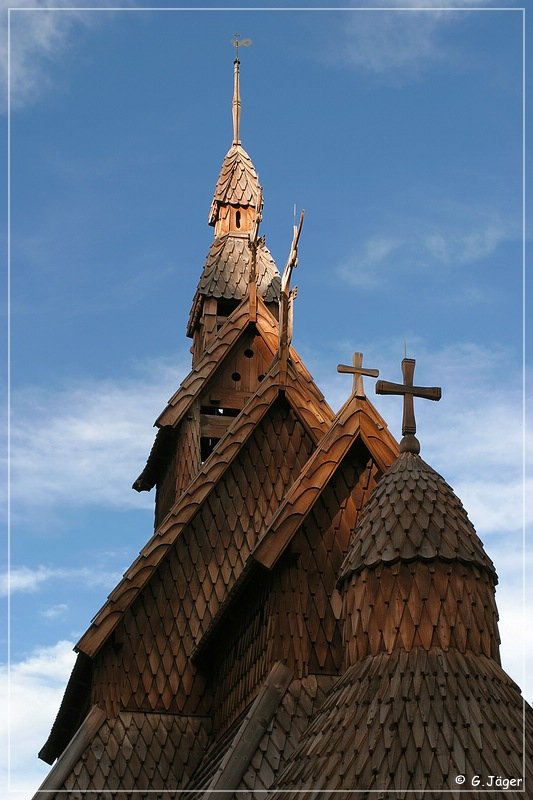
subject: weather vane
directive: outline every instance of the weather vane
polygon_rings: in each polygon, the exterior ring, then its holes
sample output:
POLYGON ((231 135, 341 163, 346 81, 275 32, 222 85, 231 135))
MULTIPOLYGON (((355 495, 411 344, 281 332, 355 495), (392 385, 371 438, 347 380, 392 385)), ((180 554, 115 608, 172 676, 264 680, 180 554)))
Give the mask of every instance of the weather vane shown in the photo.
POLYGON ((236 59, 238 59, 238 51, 239 47, 247 47, 252 44, 252 40, 249 38, 240 39, 240 34, 236 33, 230 43, 234 46, 236 53, 236 59))

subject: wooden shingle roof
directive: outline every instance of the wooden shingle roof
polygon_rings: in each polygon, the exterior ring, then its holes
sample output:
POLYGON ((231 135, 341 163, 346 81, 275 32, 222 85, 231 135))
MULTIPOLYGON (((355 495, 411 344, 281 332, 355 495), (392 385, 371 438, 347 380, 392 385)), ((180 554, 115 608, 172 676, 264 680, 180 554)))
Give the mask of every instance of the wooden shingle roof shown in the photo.
POLYGON ((475 531, 460 500, 443 478, 416 454, 407 452, 401 454, 392 467, 383 477, 364 508, 348 553, 340 573, 341 580, 367 567, 373 567, 380 563, 392 564, 401 561, 441 559, 445 561, 457 560, 469 564, 475 564, 488 570, 495 575, 494 567, 475 531))
POLYGON ((254 551, 253 556, 255 560, 269 569, 273 567, 310 512, 321 493, 341 464, 344 457, 356 439, 360 437, 367 448, 370 455, 378 465, 381 471, 385 471, 393 462, 398 453, 398 445, 381 416, 367 398, 361 399, 352 395, 338 413, 298 478, 294 483, 270 524, 269 529, 254 551))
POLYGON ((222 204, 227 204, 258 207, 261 200, 261 188, 255 168, 248 154, 240 143, 234 143, 225 156, 215 188, 209 219, 209 224, 214 224, 216 217, 217 207, 222 204))
MULTIPOLYGON (((229 317, 217 333, 217 337, 196 366, 191 370, 156 421, 156 426, 177 425, 210 378, 221 365, 225 357, 248 325, 252 324, 250 320, 250 303, 247 295, 229 317)), ((333 419, 333 413, 296 351, 291 347, 290 356, 295 372, 314 400, 316 407, 320 406, 320 415, 326 423, 333 419)), ((253 323, 258 333, 274 357, 278 349, 278 323, 259 296, 258 298, 256 319, 253 323)))
MULTIPOLYGON (((499 775, 518 777, 523 776, 523 702, 518 688, 493 659, 468 653, 417 648, 408 653, 403 650, 368 657, 349 668, 336 684, 300 741, 278 783, 279 791, 271 793, 272 800, 288 800, 294 796, 290 790, 300 789, 298 796, 307 800, 318 797, 328 799, 349 800, 352 790, 359 790, 358 797, 367 797, 364 790, 384 793, 368 795, 374 797, 393 797, 403 800, 414 790, 457 790, 456 776, 499 775)), ((526 741, 530 750, 533 736, 533 716, 528 706, 526 717, 526 741)), ((533 772, 529 761, 526 775, 533 782, 533 772)), ((508 796, 519 799, 524 794, 511 792, 508 796)))
MULTIPOLYGON (((75 647, 90 656, 96 654, 119 621, 162 562, 177 538, 231 464, 251 434, 280 394, 278 382, 279 365, 277 361, 256 392, 200 469, 197 475, 156 531, 109 597, 107 602, 93 620, 91 626, 75 647)), ((291 366, 288 383, 284 388, 283 395, 316 443, 322 437, 327 427, 323 412, 322 404, 314 402, 296 369, 291 366)))
MULTIPOLYGON (((241 300, 247 294, 251 261, 248 234, 229 233, 214 239, 211 245, 197 289, 199 294, 220 298, 241 300)), ((273 259, 262 238, 257 249, 257 278, 258 292, 266 303, 279 302, 280 284, 280 275, 273 259)))

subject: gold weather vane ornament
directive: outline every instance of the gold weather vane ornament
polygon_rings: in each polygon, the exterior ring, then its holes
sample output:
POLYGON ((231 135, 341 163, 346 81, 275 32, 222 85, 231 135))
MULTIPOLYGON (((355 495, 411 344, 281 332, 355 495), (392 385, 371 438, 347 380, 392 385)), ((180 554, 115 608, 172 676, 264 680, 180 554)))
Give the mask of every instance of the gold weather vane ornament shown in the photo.
POLYGON ((419 387, 413 385, 414 371, 416 363, 415 359, 405 358, 402 361, 402 372, 404 383, 398 384, 381 380, 376 383, 375 390, 377 394, 390 395, 400 395, 404 397, 402 432, 403 437, 400 446, 400 452, 407 452, 420 453, 420 444, 415 435, 416 431, 416 424, 414 412, 414 397, 422 398, 437 401, 441 399, 442 391, 440 387, 419 387))
POLYGON ((238 53, 239 47, 247 47, 252 44, 252 40, 248 38, 243 39, 239 39, 240 34, 235 34, 231 42, 235 49, 236 55, 234 62, 234 85, 232 107, 233 129, 233 145, 240 144, 240 119, 241 111, 239 62, 238 53))
POLYGON ((353 357, 352 366, 339 364, 336 370, 340 373, 348 373, 353 374, 353 386, 352 393, 358 398, 362 399, 366 397, 363 384, 363 376, 374 377, 379 377, 379 369, 363 368, 363 354, 360 352, 354 352, 353 357))

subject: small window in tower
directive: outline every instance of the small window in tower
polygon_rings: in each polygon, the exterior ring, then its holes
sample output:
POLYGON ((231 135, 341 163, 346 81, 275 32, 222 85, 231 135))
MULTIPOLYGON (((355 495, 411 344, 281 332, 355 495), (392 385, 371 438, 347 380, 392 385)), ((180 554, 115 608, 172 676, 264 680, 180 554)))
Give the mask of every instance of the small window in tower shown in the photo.
POLYGON ((239 372, 236 372, 232 373, 231 377, 233 381, 237 382, 241 380, 241 375, 239 372))
POLYGON ((252 358, 254 355, 254 351, 250 348, 248 348, 244 350, 244 356, 247 358, 252 358))
POLYGON ((238 210, 236 212, 236 228, 239 229, 240 229, 241 225, 241 212, 242 211, 238 210))

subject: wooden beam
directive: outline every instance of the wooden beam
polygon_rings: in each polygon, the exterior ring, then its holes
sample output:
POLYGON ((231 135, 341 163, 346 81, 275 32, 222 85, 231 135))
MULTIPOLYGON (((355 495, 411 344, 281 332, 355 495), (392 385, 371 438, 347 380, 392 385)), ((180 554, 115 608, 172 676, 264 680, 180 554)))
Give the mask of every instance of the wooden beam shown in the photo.
POLYGON ((200 396, 200 404, 203 406, 210 406, 220 408, 236 409, 241 410, 252 395, 252 392, 239 391, 220 389, 216 389, 200 396))
POLYGON ((219 800, 221 791, 229 791, 237 789, 243 776, 251 761, 293 677, 293 671, 281 662, 276 662, 269 674, 244 720, 238 730, 221 764, 206 791, 202 796, 203 800, 219 800))
POLYGON ((61 789, 65 781, 72 771, 77 762, 100 728, 106 718, 104 711, 97 706, 93 705, 82 723, 34 796, 33 800, 42 799, 46 791, 46 800, 53 800, 57 791, 61 789))
POLYGON ((217 438, 222 438, 227 431, 231 423, 234 421, 235 417, 200 414, 200 434, 202 437, 217 438))

